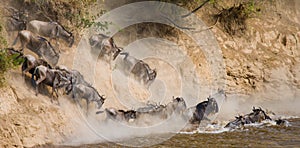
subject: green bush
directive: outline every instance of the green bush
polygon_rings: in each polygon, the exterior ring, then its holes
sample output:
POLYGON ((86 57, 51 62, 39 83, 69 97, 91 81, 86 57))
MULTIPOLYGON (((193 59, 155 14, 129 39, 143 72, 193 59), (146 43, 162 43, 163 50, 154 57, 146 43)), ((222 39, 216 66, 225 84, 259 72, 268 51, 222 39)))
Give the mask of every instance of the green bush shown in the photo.
POLYGON ((20 54, 19 53, 13 54, 7 53, 9 52, 5 49, 0 49, 0 87, 4 86, 5 82, 5 73, 9 70, 13 68, 15 68, 20 65, 24 62, 24 60, 23 58, 19 58, 20 54))

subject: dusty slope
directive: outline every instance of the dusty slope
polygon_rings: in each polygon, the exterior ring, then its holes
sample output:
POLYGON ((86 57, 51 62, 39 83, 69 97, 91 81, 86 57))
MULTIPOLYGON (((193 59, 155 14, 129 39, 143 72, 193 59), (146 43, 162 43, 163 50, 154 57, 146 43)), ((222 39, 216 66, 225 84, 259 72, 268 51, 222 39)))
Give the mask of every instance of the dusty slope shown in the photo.
MULTIPOLYGON (((260 10, 246 19, 245 26, 246 30, 239 31, 237 26, 237 35, 231 35, 225 31, 224 26, 220 21, 214 26, 215 21, 212 17, 220 12, 212 5, 207 5, 195 13, 209 26, 214 25, 211 30, 214 34, 222 51, 226 66, 226 91, 228 94, 228 100, 223 107, 222 117, 228 117, 234 114, 246 112, 246 109, 254 105, 266 107, 280 114, 289 114, 296 115, 300 112, 296 104, 299 104, 299 88, 300 84, 299 79, 299 61, 300 59, 299 46, 300 33, 299 2, 295 0, 288 1, 257 1, 253 9, 260 10)), ((211 75, 207 61, 201 49, 183 33, 165 25, 149 23, 132 25, 116 35, 116 41, 125 46, 138 39, 151 36, 165 38, 178 44, 181 48, 185 49, 193 61, 199 76, 200 76, 210 81, 211 75)), ((228 9, 234 6, 238 6, 240 1, 229 0, 225 2, 219 1, 218 6, 228 9)), ((123 1, 119 3, 106 3, 112 9, 127 3, 128 5, 129 1, 123 1)), ((196 8, 195 4, 190 4, 189 9, 196 8)))

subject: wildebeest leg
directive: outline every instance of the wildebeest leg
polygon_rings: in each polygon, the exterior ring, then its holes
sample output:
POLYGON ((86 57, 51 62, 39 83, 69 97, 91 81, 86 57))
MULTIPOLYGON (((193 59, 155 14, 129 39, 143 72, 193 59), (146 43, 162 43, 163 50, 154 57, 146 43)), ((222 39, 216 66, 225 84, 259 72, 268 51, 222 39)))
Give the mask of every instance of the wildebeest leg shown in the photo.
POLYGON ((31 77, 31 82, 33 87, 37 87, 36 86, 34 78, 34 74, 32 74, 31 77))
POLYGON ((60 54, 60 45, 58 40, 60 39, 56 38, 55 37, 56 43, 55 48, 58 49, 58 50, 60 54))
POLYGON ((22 76, 24 77, 25 75, 25 71, 26 73, 28 68, 29 69, 27 61, 27 59, 25 59, 24 63, 23 63, 21 68, 22 72, 22 76), (25 67, 26 67, 26 68, 25 69, 25 67))
POLYGON ((58 97, 59 97, 58 94, 58 90, 54 87, 56 86, 52 86, 52 91, 51 102, 53 102, 54 93, 53 95, 54 92, 56 95, 56 100, 58 104, 59 105, 60 105, 58 97))
POLYGON ((77 97, 77 96, 73 90, 72 93, 72 97, 75 103, 79 104, 80 108, 82 108, 82 106, 79 101, 77 97))
POLYGON ((24 78, 25 74, 25 72, 26 74, 29 70, 29 68, 26 69, 22 71, 22 75, 24 78))
POLYGON ((36 91, 36 97, 38 94, 38 86, 42 81, 46 79, 46 77, 42 77, 38 80, 37 80, 35 85, 36 91))
POLYGON ((53 103, 53 98, 54 94, 53 96, 54 90, 53 85, 52 87, 51 99, 51 103, 53 103))
POLYGON ((86 103, 87 107, 86 116, 88 116, 88 113, 89 103, 88 99, 86 99, 86 103))
POLYGON ((23 53, 25 52, 23 52, 25 47, 25 44, 22 40, 21 42, 21 48, 20 52, 23 53))
POLYGON ((110 59, 110 69, 113 70, 114 69, 113 64, 114 66, 114 54, 112 52, 112 56, 111 54, 109 61, 110 59))
POLYGON ((148 89, 150 85, 150 82, 149 84, 150 80, 147 78, 143 78, 143 85, 148 89))

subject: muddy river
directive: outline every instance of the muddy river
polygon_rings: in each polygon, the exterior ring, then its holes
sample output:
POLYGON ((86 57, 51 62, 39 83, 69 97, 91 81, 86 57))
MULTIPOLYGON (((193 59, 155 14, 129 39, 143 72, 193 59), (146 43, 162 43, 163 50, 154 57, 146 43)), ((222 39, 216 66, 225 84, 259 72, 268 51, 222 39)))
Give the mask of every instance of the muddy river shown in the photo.
MULTIPOLYGON (((155 145, 151 145, 151 147, 197 147, 201 146, 208 147, 300 147, 300 118, 293 118, 289 119, 289 126, 280 126, 272 124, 255 124, 247 126, 242 129, 230 130, 224 128, 215 130, 207 131, 201 131, 201 128, 199 131, 195 132, 179 133, 161 143, 155 145)), ((55 146, 51 145, 51 147, 85 147, 89 148, 106 147, 125 147, 135 145, 143 145, 143 143, 151 141, 158 141, 169 136, 170 135, 153 135, 146 137, 137 138, 126 140, 126 142, 109 142, 76 146, 55 146)), ((211 128, 217 128, 212 126, 211 128)), ((44 147, 48 147, 49 145, 47 145, 44 147)))

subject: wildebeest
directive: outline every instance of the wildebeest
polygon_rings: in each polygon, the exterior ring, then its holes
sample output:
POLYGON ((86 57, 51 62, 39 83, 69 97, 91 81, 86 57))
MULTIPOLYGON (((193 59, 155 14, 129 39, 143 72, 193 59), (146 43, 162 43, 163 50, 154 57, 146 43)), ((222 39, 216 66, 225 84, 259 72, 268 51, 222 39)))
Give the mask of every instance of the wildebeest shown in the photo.
POLYGON ((33 56, 28 54, 29 55, 24 55, 24 61, 21 68, 22 70, 22 75, 24 76, 25 73, 28 72, 33 75, 32 76, 33 78, 34 71, 37 66, 42 65, 46 66, 47 68, 52 69, 51 65, 48 64, 45 60, 41 59, 37 59, 33 56))
POLYGON ((131 71, 131 72, 135 78, 137 80, 147 87, 149 87, 151 84, 155 79, 157 75, 156 69, 154 69, 152 70, 148 64, 141 60, 139 62, 135 64, 135 65, 131 71))
POLYGON ((202 119, 210 120, 207 117, 208 115, 216 113, 219 111, 218 105, 215 99, 215 98, 210 97, 206 98, 209 100, 205 101, 204 101, 196 105, 196 108, 191 119, 190 118, 190 123, 200 123, 202 119))
POLYGON ((117 47, 117 46, 114 42, 113 38, 105 35, 103 34, 94 34, 89 38, 89 42, 93 50, 100 50, 99 57, 101 58, 106 56, 104 55, 108 55, 109 57, 109 61, 115 60, 117 56, 118 56, 121 51, 121 48, 117 47))
POLYGON ((57 53, 51 44, 43 37, 35 36, 32 32, 25 30, 18 32, 18 35, 13 44, 14 46, 17 42, 19 38, 20 39, 21 45, 21 51, 22 53, 25 47, 37 54, 40 58, 41 57, 53 65, 56 65, 59 59, 59 53, 57 53))
POLYGON ((85 81, 83 76, 79 71, 75 70, 70 70, 66 67, 62 65, 58 65, 60 66, 56 66, 55 69, 60 70, 63 74, 63 76, 70 80, 71 84, 66 87, 65 90, 66 94, 69 95, 73 88, 72 86, 79 84, 84 84, 82 85, 93 87, 89 83, 85 81))
POLYGON ((136 119, 133 120, 133 123, 139 125, 139 126, 148 125, 146 126, 152 125, 165 120, 168 120, 169 118, 177 116, 180 117, 186 109, 186 104, 183 98, 177 97, 170 102, 166 105, 163 105, 153 106, 149 108, 148 107, 150 106, 139 108, 136 111, 136 119))
MULTIPOLYGON (((64 87, 70 84, 70 81, 62 76, 61 72, 59 70, 51 69, 48 68, 42 65, 35 67, 34 75, 33 77, 32 78, 36 85, 36 96, 38 93, 38 85, 41 83, 52 87, 52 91, 51 102, 53 102, 53 94, 55 91, 56 95, 56 96, 58 99, 58 94, 57 89, 63 87, 64 87), (36 79, 37 80, 34 80, 34 78, 35 75, 36 79)), ((59 102, 57 98, 57 101, 59 105, 59 102)))
MULTIPOLYGON (((186 105, 184 99, 179 97, 175 98, 170 102, 166 105, 156 105, 150 104, 145 107, 138 108, 137 110, 126 110, 128 111, 122 110, 118 110, 114 108, 111 108, 105 109, 107 119, 112 119, 121 122, 130 122, 131 124, 135 124, 139 126, 148 125, 152 125, 164 120, 166 120, 172 116, 172 115, 176 116, 180 116, 184 111, 186 109, 186 105)), ((97 112, 97 114, 99 113, 103 113, 101 112, 97 112)))
POLYGON ((287 126, 285 127, 290 126, 290 124, 287 120, 283 119, 278 119, 274 121, 277 123, 275 124, 282 126, 287 126))
POLYGON ((57 22, 46 22, 35 20, 31 20, 27 25, 27 30, 28 30, 34 33, 41 35, 41 36, 50 38, 50 42, 53 38, 54 39, 56 40, 56 44, 58 44, 58 40, 59 38, 62 39, 69 44, 69 47, 73 47, 72 46, 74 42, 74 37, 71 32, 69 32, 61 25, 57 22))
POLYGON ((126 110, 128 111, 122 110, 118 110, 114 108, 106 108, 105 110, 107 119, 112 119, 118 121, 122 121, 120 122, 124 121, 128 122, 132 120, 136 119, 136 111, 132 110, 126 110))
POLYGON ((166 107, 163 105, 151 104, 147 104, 147 106, 138 108, 137 111, 138 112, 142 113, 143 111, 144 113, 147 112, 158 111, 160 109, 166 107))
POLYGON ((232 121, 227 124, 226 124, 225 128, 239 128, 245 125, 245 120, 244 116, 243 116, 240 115, 235 117, 236 119, 232 121))
POLYGON ((247 114, 243 117, 245 117, 245 123, 248 124, 258 122, 260 122, 264 120, 272 120, 266 113, 266 112, 259 107, 260 108, 257 108, 253 107, 252 112, 253 113, 247 114))
POLYGON ((72 97, 75 101, 76 102, 82 107, 82 105, 80 104, 78 99, 81 98, 86 100, 87 107, 87 111, 86 114, 88 114, 89 103, 93 101, 94 102, 97 104, 97 109, 100 109, 104 103, 105 99, 105 97, 100 95, 97 90, 93 87, 92 86, 88 86, 81 84, 76 84, 72 86, 72 97))
POLYGON ((117 62, 117 68, 127 76, 130 76, 131 72, 134 67, 140 60, 128 54, 130 53, 127 52, 121 52, 117 62))
POLYGON ((133 75, 134 79, 140 82, 146 86, 147 87, 151 86, 150 85, 155 79, 157 75, 157 73, 155 69, 152 70, 147 63, 132 56, 130 56, 128 52, 124 52, 120 53, 120 58, 117 62, 117 68, 122 71, 125 75, 129 76, 133 75), (121 57, 122 56, 124 57, 121 57))
POLYGON ((225 127, 226 128, 234 128, 241 127, 246 124, 257 123, 259 123, 265 120, 272 120, 265 112, 265 111, 260 108, 257 108, 253 107, 252 112, 243 116, 237 116, 235 120, 228 123, 225 127))

